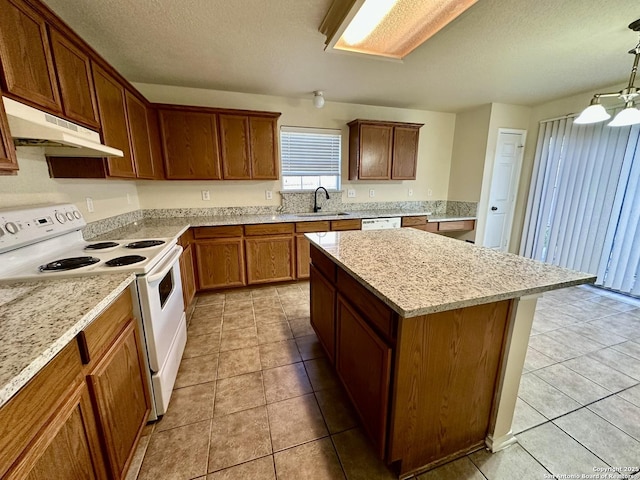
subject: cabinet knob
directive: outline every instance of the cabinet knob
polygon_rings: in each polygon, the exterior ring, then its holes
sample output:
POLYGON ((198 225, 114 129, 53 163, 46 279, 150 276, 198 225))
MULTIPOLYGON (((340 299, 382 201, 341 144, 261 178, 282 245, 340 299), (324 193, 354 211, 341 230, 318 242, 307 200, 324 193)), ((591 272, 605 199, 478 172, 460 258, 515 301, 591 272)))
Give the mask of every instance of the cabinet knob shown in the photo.
POLYGON ((494 206, 492 206, 491 209, 493 211, 497 211, 498 209, 498 207, 494 206))

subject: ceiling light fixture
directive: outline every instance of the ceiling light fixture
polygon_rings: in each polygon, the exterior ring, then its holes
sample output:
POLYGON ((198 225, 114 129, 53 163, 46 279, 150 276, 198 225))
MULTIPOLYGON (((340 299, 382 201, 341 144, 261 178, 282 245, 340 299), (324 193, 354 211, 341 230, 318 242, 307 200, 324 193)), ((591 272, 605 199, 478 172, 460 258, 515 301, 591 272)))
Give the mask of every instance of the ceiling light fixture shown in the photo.
POLYGON ((403 58, 478 1, 475 0, 334 0, 320 27, 320 32, 326 35, 325 50, 332 49, 399 59, 403 58))
POLYGON ((323 91, 318 90, 313 92, 314 97, 313 98, 313 105, 317 108, 319 109, 323 107, 325 103, 325 100, 323 95, 323 91))
MULTIPOLYGON (((635 106, 635 100, 640 94, 640 89, 634 86, 635 79, 640 59, 640 39, 638 44, 627 53, 634 54, 634 61, 629 79, 628 86, 619 92, 595 94, 591 101, 589 106, 573 121, 577 124, 591 124, 607 120, 612 117, 600 103, 601 98, 615 97, 621 99, 625 104, 625 108, 618 113, 608 125, 611 126, 626 126, 640 124, 640 111, 635 106)), ((628 28, 636 32, 640 32, 640 18, 630 24, 628 28)))

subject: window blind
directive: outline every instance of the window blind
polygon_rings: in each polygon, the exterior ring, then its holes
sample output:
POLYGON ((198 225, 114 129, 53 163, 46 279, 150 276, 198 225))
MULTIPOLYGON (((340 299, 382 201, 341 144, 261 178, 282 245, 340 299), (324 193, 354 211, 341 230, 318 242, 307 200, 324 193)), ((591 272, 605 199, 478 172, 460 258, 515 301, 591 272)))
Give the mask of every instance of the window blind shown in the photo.
POLYGON ((280 136, 281 144, 281 163, 283 176, 340 176, 341 145, 341 130, 295 128, 291 127, 282 127, 280 136))

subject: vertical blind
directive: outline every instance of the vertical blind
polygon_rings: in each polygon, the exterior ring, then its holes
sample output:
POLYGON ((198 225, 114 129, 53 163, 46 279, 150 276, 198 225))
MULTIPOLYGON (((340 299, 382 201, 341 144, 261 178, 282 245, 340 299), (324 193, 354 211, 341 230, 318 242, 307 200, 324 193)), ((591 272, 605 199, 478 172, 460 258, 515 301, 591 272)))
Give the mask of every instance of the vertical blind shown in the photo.
MULTIPOLYGON (((630 137, 631 127, 609 127, 605 124, 575 125, 572 117, 541 122, 537 145, 521 250, 523 255, 549 263, 594 274, 598 273, 602 266, 603 255, 607 257, 606 247, 613 242, 611 219, 615 216, 614 210, 621 201, 615 199, 620 196, 619 185, 630 137)), ((603 284, 606 267, 599 276, 597 283, 603 284)))
POLYGON ((282 126, 280 133, 282 176, 340 176, 341 139, 341 130, 286 127, 282 126))

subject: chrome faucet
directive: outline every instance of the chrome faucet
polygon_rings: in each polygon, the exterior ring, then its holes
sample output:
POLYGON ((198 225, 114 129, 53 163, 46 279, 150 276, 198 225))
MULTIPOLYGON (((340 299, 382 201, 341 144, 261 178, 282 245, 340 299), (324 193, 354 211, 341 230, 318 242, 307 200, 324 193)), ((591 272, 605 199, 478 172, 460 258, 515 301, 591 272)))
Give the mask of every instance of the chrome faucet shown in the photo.
POLYGON ((314 195, 314 203, 313 212, 316 213, 322 208, 317 205, 317 194, 320 189, 324 190, 326 197, 327 200, 330 199, 328 192, 325 187, 320 186, 315 190, 314 195))

